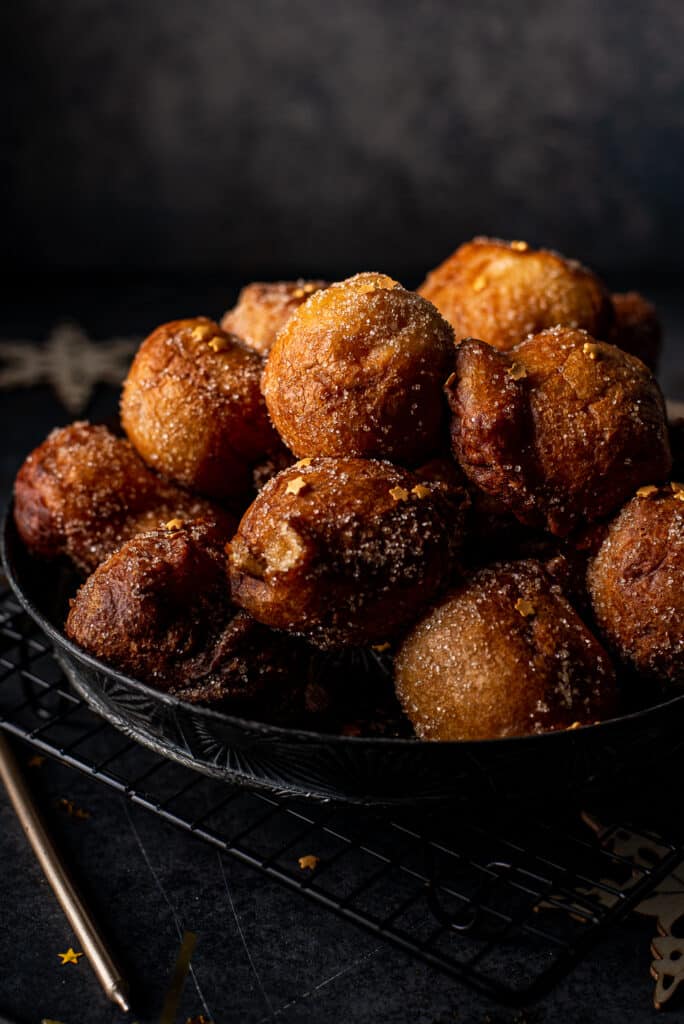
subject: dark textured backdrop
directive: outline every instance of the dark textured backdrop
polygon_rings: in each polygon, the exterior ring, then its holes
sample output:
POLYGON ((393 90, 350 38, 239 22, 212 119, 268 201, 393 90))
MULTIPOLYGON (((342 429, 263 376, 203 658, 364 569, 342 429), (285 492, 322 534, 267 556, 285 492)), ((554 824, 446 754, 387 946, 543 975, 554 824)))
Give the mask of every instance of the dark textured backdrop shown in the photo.
POLYGON ((24 0, 21 5, 4 5, 0 81, 9 107, 2 131, 2 172, 7 177, 2 255, 16 267, 72 268, 217 269, 239 276, 388 267, 414 274, 436 262, 463 237, 484 231, 552 244, 609 271, 648 274, 680 270, 684 149, 684 6, 680 0, 653 0, 649 3, 580 0, 564 5, 529 1, 461 3, 444 0, 325 3, 318 0, 60 0, 24 0))

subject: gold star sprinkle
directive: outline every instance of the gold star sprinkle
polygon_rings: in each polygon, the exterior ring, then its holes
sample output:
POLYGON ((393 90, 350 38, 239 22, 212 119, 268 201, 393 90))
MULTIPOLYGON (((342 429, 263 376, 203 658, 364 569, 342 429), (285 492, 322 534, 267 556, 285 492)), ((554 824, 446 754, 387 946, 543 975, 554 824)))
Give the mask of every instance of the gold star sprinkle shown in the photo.
POLYGON ((637 490, 636 495, 642 498, 646 498, 654 494, 658 493, 659 488, 654 485, 648 485, 642 487, 637 490))
POLYGON ((402 501, 407 501, 409 497, 409 492, 407 489, 400 486, 395 486, 388 491, 393 500, 397 502, 402 501))
POLYGON ((312 461, 313 460, 309 457, 298 460, 295 464, 295 468, 304 468, 310 466, 312 461))
POLYGON ((522 617, 529 617, 535 615, 535 610, 534 606, 530 601, 523 598, 518 598, 514 607, 522 617))
POLYGON ((524 366, 517 362, 513 362, 507 372, 508 375, 511 379, 516 381, 527 377, 527 372, 524 366))
POLYGON ((570 726, 568 726, 566 731, 570 731, 575 730, 581 727, 582 723, 578 721, 574 721, 570 726))
POLYGON ((308 487, 306 480, 300 476, 288 481, 286 488, 286 493, 290 493, 298 496, 302 491, 308 487))
POLYGON ((478 292, 482 291, 487 287, 488 281, 485 275, 480 274, 476 277, 473 282, 472 287, 473 291, 478 292))
POLYGON ((73 801, 62 797, 57 804, 58 808, 71 817, 81 820, 86 820, 90 818, 90 812, 77 806, 73 801))
POLYGON ((225 350, 229 347, 229 340, 220 336, 213 336, 208 342, 208 347, 212 349, 215 353, 219 353, 225 350))
POLYGON ((64 965, 69 963, 78 964, 79 960, 84 954, 81 952, 76 952, 70 947, 66 953, 57 953, 61 960, 61 964, 64 965))
POLYGON ((184 525, 184 520, 179 518, 175 518, 170 520, 164 524, 164 528, 169 531, 175 531, 181 529, 184 525))
POLYGON ((193 338, 197 340, 204 340, 213 330, 212 326, 208 324, 202 324, 194 327, 191 333, 193 338))
POLYGON ((588 355, 591 360, 595 361, 600 353, 600 348, 597 344, 590 342, 585 342, 583 346, 583 354, 588 355))
POLYGON ((298 862, 300 869, 313 871, 318 865, 320 861, 320 858, 314 855, 306 855, 299 858, 298 862))
POLYGON ((675 499, 684 502, 684 490, 680 490, 676 492, 674 494, 675 499))
POLYGON ((44 763, 46 759, 44 756, 38 755, 34 755, 29 759, 27 763, 29 768, 36 768, 41 767, 44 763))
POLYGON ((388 642, 376 645, 372 645, 372 650, 373 650, 379 653, 383 653, 391 648, 391 644, 388 642))
POLYGON ((293 298, 303 298, 307 293, 303 287, 298 287, 300 288, 295 289, 293 293, 293 298))
POLYGON ((669 485, 671 490, 676 494, 684 492, 684 484, 675 481, 671 481, 669 485))
POLYGON ((510 243, 510 248, 516 251, 520 251, 521 252, 529 250, 529 244, 525 241, 515 240, 510 243))
POLYGON ((417 484, 411 489, 411 493, 417 497, 423 499, 429 496, 431 492, 429 488, 421 484, 417 484))

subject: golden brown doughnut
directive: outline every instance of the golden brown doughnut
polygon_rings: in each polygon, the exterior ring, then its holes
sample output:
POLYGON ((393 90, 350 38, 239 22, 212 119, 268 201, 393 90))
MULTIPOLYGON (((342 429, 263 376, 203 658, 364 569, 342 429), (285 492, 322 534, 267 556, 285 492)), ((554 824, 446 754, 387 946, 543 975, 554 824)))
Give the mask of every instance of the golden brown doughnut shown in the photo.
POLYGON ((595 618, 608 644, 621 659, 648 677, 655 677, 675 688, 684 688, 684 482, 659 487, 642 487, 610 524, 605 540, 588 568, 588 584, 595 618))
POLYGON ((438 740, 476 740, 544 732, 588 724, 613 715, 616 707, 616 683, 610 658, 539 564, 531 560, 484 567, 441 600, 408 633, 395 658, 395 684, 400 701, 419 738, 438 740))
POLYGON ((326 287, 328 283, 322 280, 299 280, 290 282, 255 282, 246 286, 241 290, 235 307, 225 313, 221 321, 221 326, 224 331, 235 334, 263 356, 268 354, 278 333, 290 317, 293 311, 313 293, 326 287))
POLYGON ((162 480, 148 468, 126 439, 114 435, 104 426, 77 422, 53 432, 24 462, 15 481, 14 519, 22 540, 33 554, 48 558, 66 555, 81 570, 91 572, 128 538, 173 519, 206 516, 214 519, 228 536, 237 522, 229 513, 207 500, 198 497, 162 480))
POLYGON ((445 421, 445 409, 441 388, 453 364, 453 335, 451 329, 432 305, 382 274, 364 273, 316 292, 293 313, 271 349, 263 379, 263 389, 271 419, 287 445, 297 456, 374 457, 412 463, 431 456, 439 446, 445 421))
POLYGON ((421 483, 415 475, 386 463, 359 459, 308 458, 281 472, 264 487, 243 517, 229 550, 229 570, 234 600, 257 619, 271 626, 299 633, 321 647, 380 644, 386 642, 413 619, 436 594, 450 573, 454 542, 462 533, 454 506, 445 500, 440 488, 421 483))
POLYGON ((457 343, 467 337, 476 337, 501 350, 508 350, 529 335, 560 324, 585 329, 595 337, 605 337, 612 321, 613 311, 609 295, 603 284, 593 273, 576 262, 548 250, 534 250, 525 242, 505 242, 497 239, 476 238, 461 246, 429 275, 418 290, 426 298, 433 303, 453 326, 457 343))
POLYGON ((225 534, 207 521, 192 521, 136 536, 123 545, 86 580, 73 600, 66 624, 66 635, 90 653, 126 674, 191 702, 217 704, 234 714, 250 714, 273 722, 302 712, 306 659, 302 645, 257 623, 232 604, 225 572, 225 534))
POLYGON ((654 377, 641 361, 607 343, 594 341, 586 332, 557 327, 532 336, 505 354, 478 340, 466 339, 457 350, 456 370, 446 386, 452 412, 452 445, 455 456, 470 480, 527 525, 545 527, 558 536, 614 512, 640 485, 666 479, 671 465, 663 398, 654 377))
POLYGON ((202 494, 222 500, 241 495, 252 488, 252 466, 280 445, 270 423, 260 391, 260 382, 263 366, 260 356, 233 335, 228 334, 206 317, 176 321, 160 326, 141 344, 124 384, 121 401, 122 424, 130 440, 146 463, 170 479, 202 494))

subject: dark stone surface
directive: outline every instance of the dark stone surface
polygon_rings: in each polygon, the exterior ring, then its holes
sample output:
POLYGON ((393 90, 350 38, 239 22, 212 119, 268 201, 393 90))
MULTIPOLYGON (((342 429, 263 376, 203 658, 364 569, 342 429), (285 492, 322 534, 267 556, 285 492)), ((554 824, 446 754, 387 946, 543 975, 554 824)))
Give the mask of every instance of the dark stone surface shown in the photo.
POLYGON ((681 217, 684 7, 675 0, 543 4, 535 0, 460 4, 447 0, 354 0, 334 5, 302 0, 226 3, 222 0, 97 0, 26 0, 3 7, 0 89, 10 105, 3 119, 3 225, 0 252, 10 264, 34 267, 218 267, 255 276, 276 267, 289 274, 382 268, 390 252, 398 269, 432 267, 462 238, 485 232, 554 245, 606 270, 680 270, 684 227, 681 217))
MULTIPOLYGON (((650 920, 634 918, 610 932, 604 942, 550 995, 523 1011, 503 1009, 486 999, 236 862, 127 803, 123 797, 52 761, 30 771, 30 777, 50 815, 51 826, 138 994, 133 1020, 153 1024, 159 1017, 184 928, 198 932, 198 943, 177 1020, 203 1012, 218 1024, 280 1020, 292 1024, 337 1024, 341 1021, 430 1024, 571 1024, 591 1021, 644 1024, 658 1017, 650 1005, 649 944, 655 928, 650 920), (92 815, 86 820, 73 819, 53 807, 64 796, 92 815)), ((0 799, 0 1011, 28 1024, 46 1017, 69 1024, 107 1024, 123 1017, 105 1002, 87 963, 61 966, 57 953, 78 946, 34 860, 4 797, 0 799)))

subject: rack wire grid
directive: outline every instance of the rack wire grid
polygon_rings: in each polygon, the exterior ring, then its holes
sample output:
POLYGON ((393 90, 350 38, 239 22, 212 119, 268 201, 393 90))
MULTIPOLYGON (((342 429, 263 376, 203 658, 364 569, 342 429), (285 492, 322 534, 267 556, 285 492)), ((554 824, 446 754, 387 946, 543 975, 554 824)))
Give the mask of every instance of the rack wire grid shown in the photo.
POLYGON ((383 815, 352 808, 312 805, 227 786, 164 758, 131 741, 100 719, 71 691, 42 634, 0 580, 0 727, 39 750, 115 789, 135 803, 452 976, 509 1005, 520 1005, 544 993, 579 961, 603 932, 647 896, 684 857, 684 835, 672 835, 673 826, 654 828, 621 812, 599 831, 590 829, 578 809, 542 815, 516 809, 465 816, 463 811, 383 815), (654 853, 647 867, 614 850, 625 828, 654 853), (297 859, 311 853, 319 859, 313 871, 302 871, 297 859))

